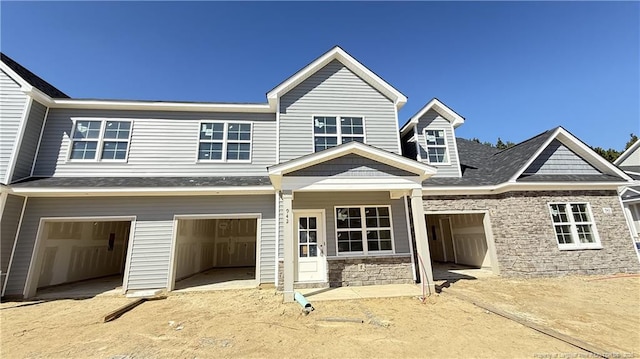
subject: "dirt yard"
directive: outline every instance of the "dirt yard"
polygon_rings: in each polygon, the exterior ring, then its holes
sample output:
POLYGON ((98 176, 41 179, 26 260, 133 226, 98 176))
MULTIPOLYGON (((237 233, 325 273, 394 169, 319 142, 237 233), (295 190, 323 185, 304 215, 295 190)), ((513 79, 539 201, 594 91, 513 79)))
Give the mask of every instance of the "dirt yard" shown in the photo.
POLYGON ((570 277, 572 278, 523 280, 489 279, 455 282, 441 295, 431 297, 424 304, 416 298, 398 298, 319 302, 313 303, 316 310, 305 317, 297 304, 283 304, 273 289, 225 291, 171 295, 166 299, 146 302, 111 323, 102 323, 102 316, 132 299, 103 297, 81 300, 61 300, 35 304, 7 302, 0 306, 2 358, 135 358, 314 357, 350 358, 355 357, 384 358, 433 357, 439 358, 470 357, 497 358, 591 358, 590 354, 454 297, 454 293, 461 293, 575 337, 622 357, 640 357, 640 277, 631 277, 597 280, 602 277, 570 277), (362 319, 364 323, 322 321, 330 317, 362 319))

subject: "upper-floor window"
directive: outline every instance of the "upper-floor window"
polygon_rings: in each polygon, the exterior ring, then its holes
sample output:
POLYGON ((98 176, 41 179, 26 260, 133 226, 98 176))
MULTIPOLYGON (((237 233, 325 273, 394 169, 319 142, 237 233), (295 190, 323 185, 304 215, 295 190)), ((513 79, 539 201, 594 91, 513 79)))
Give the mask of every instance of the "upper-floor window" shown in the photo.
POLYGON ((345 143, 354 141, 365 143, 364 132, 364 122, 362 117, 334 116, 314 116, 314 151, 316 152, 345 143))
POLYGON ((587 203, 550 203, 549 207, 559 249, 580 249, 599 248, 601 247, 593 219, 590 207, 587 203))
POLYGON ((426 150, 429 163, 449 163, 445 134, 445 130, 431 130, 425 129, 426 150))
POLYGON ((198 160, 238 161, 250 161, 251 157, 251 138, 252 128, 251 123, 221 122, 202 122, 200 128, 198 155, 198 160))
POLYGON ((97 120, 76 120, 74 123, 70 155, 68 159, 73 160, 126 160, 130 140, 131 130, 131 121, 97 120))

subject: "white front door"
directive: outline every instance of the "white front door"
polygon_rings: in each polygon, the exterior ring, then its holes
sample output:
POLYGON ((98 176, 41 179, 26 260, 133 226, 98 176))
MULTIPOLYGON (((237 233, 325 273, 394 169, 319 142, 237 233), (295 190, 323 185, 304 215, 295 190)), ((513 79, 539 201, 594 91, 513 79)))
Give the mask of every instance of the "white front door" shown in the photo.
POLYGON ((326 241, 324 227, 324 215, 323 211, 316 210, 314 211, 295 211, 295 231, 294 229, 297 258, 296 269, 296 282, 321 281, 326 281, 327 270, 326 257, 326 241))

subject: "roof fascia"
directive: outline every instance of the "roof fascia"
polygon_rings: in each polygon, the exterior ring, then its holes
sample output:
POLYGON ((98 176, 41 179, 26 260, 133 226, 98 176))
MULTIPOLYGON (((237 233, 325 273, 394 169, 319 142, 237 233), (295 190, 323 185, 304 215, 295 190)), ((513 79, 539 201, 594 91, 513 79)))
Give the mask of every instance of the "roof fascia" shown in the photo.
POLYGON ((7 65, 3 62, 0 62, 0 69, 20 85, 22 92, 47 106, 50 106, 52 102, 52 98, 35 87, 30 84, 12 69, 7 65))
POLYGON ((274 113, 275 109, 272 109, 267 103, 261 104, 238 104, 216 103, 199 103, 177 102, 128 101, 108 100, 61 99, 53 99, 51 107, 57 108, 94 109, 117 110, 148 110, 171 111, 195 111, 228 112, 263 113, 274 113))
POLYGON ((633 181, 626 173, 597 155, 594 151, 562 127, 558 127, 542 146, 540 146, 524 165, 507 181, 510 182, 515 182, 542 152, 549 146, 552 141, 556 139, 573 151, 585 159, 587 162, 601 171, 607 173, 620 177, 627 181, 633 181))
POLYGON ((443 103, 439 100, 437 98, 433 98, 421 109, 413 116, 410 119, 402 128, 400 132, 402 136, 411 128, 417 124, 418 124, 420 118, 431 109, 435 110, 439 114, 444 118, 450 122, 455 129, 464 123, 465 119, 443 103))
POLYGON ((407 103, 407 98, 401 93, 350 55, 340 47, 336 46, 287 79, 275 88, 267 93, 267 98, 270 105, 275 108, 276 99, 289 91, 332 61, 336 59, 371 85, 393 101, 398 110, 407 103))
POLYGON ((331 149, 316 153, 273 166, 268 168, 269 176, 279 176, 305 168, 349 154, 354 154, 414 173, 419 176, 424 177, 435 174, 437 170, 435 167, 425 164, 391 153, 368 146, 362 144, 354 141, 344 145, 331 148, 331 149))
POLYGON ((620 155, 613 163, 613 164, 618 165, 622 162, 634 152, 639 149, 640 149, 640 139, 639 139, 620 155))
POLYGON ((565 182, 548 182, 526 183, 514 183, 508 182, 497 185, 489 186, 461 186, 423 187, 423 195, 469 195, 492 194, 499 194, 511 191, 543 191, 566 190, 617 190, 622 186, 626 186, 630 183, 622 182, 573 182, 569 183, 565 182))
POLYGON ((188 187, 159 187, 155 188, 141 187, 119 188, 88 188, 84 187, 62 188, 58 187, 42 188, 14 187, 8 190, 9 193, 32 197, 71 197, 94 196, 160 196, 191 195, 232 195, 245 194, 249 195, 262 194, 272 194, 276 192, 273 187, 269 186, 250 186, 200 187, 196 188, 188 187))

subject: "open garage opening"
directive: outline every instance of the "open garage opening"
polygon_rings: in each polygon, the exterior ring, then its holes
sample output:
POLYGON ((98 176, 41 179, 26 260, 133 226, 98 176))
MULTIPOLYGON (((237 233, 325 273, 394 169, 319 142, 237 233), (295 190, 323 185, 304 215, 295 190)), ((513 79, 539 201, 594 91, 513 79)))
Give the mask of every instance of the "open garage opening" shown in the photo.
POLYGON ((480 276, 489 276, 497 273, 497 264, 491 231, 487 227, 485 220, 486 213, 448 213, 446 214, 427 214, 426 219, 429 241, 429 246, 433 267, 434 280, 447 280, 474 279, 480 276))
POLYGON ((228 217, 230 218, 209 218, 177 219, 174 264, 174 290, 205 290, 254 287, 257 285, 256 270, 257 257, 258 219, 254 218, 228 217))
POLYGON ((131 221, 78 220, 80 221, 45 221, 41 230, 41 251, 39 271, 37 275, 37 285, 36 296, 44 298, 49 297, 89 297, 109 292, 121 293, 126 264, 127 253, 131 229, 131 221))

